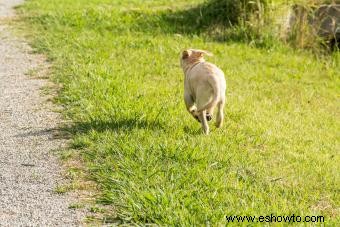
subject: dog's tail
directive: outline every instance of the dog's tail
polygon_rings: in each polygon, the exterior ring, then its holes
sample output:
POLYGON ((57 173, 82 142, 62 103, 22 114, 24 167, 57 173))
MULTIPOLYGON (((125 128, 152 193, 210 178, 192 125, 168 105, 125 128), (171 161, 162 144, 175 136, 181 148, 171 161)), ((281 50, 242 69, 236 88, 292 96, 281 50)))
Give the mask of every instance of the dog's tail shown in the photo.
POLYGON ((208 79, 208 83, 212 86, 213 90, 213 99, 204 106, 198 109, 197 112, 202 112, 204 110, 209 109, 213 106, 215 106, 218 102, 220 98, 220 88, 218 84, 217 77, 213 75, 209 75, 208 79))

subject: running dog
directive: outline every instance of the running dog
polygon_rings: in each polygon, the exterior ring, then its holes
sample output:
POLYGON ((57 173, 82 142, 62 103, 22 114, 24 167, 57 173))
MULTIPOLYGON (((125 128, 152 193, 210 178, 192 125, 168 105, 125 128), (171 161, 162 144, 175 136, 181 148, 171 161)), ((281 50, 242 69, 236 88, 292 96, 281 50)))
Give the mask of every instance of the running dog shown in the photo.
POLYGON ((183 51, 180 60, 181 66, 185 75, 184 84, 184 99, 188 112, 197 120, 201 123, 204 133, 208 135, 209 131, 208 121, 212 119, 214 109, 217 105, 218 110, 216 121, 216 127, 220 128, 223 124, 224 113, 223 112, 225 101, 226 83, 223 71, 215 65, 204 60, 204 55, 211 56, 213 55, 206 50, 188 49, 183 51))

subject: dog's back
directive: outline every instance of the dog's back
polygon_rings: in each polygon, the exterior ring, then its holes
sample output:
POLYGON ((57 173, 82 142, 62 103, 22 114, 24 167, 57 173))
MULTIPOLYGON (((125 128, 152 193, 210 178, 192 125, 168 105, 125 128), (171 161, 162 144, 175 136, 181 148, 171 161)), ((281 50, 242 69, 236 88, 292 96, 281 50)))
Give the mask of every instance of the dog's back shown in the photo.
MULTIPOLYGON (((220 69, 215 65, 211 63, 207 62, 201 62, 192 68, 190 72, 189 78, 189 85, 195 100, 197 101, 197 108, 202 109, 205 105, 213 100, 215 91, 214 85, 217 86, 218 92, 218 99, 224 98, 226 89, 226 84, 224 74, 221 69, 220 69), (216 81, 213 83, 210 81, 216 81)), ((219 101, 221 100, 216 100, 219 101)))

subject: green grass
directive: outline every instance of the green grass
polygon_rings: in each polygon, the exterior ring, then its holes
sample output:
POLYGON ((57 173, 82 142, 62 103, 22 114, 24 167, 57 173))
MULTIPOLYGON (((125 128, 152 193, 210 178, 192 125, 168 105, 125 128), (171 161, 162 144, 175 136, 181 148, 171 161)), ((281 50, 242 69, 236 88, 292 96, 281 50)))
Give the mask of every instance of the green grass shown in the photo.
POLYGON ((340 55, 317 57, 305 51, 293 50, 278 44, 265 48, 256 48, 241 42, 220 42, 203 31, 195 32, 185 24, 179 24, 181 12, 203 1, 135 0, 118 1, 106 0, 30 0, 20 9, 35 49, 47 55, 52 64, 53 79, 62 86, 57 100, 65 109, 64 114, 74 122, 68 129, 73 135, 72 148, 77 150, 88 170, 88 177, 97 183, 100 193, 96 203, 112 206, 117 211, 104 220, 118 220, 128 223, 152 223, 174 225, 226 225, 225 215, 291 215, 325 215, 327 225, 339 224, 339 136, 340 126, 339 121, 340 55), (211 136, 202 135, 200 125, 186 112, 183 100, 183 74, 179 66, 179 51, 189 47, 205 49, 215 54, 207 60, 215 63, 224 70, 228 83, 225 126, 221 129, 212 128, 211 136))

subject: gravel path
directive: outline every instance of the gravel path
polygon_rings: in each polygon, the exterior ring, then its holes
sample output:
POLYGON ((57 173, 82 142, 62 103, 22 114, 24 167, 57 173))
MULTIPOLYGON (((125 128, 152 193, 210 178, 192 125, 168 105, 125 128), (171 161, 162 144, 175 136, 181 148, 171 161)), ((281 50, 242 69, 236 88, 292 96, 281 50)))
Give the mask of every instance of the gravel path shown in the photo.
POLYGON ((23 0, 0 0, 0 226, 79 226, 84 215, 81 211, 69 209, 69 205, 75 202, 74 197, 54 193, 56 186, 63 183, 60 166, 53 150, 58 149, 65 141, 53 138, 53 131, 57 127, 58 115, 50 110, 54 107, 46 101, 47 97, 41 97, 41 89, 48 81, 39 79, 33 79, 26 75, 30 70, 41 68, 44 64, 44 59, 40 56, 30 54, 30 49, 26 43, 13 36, 4 22, 14 16, 12 7, 23 2, 23 0))

